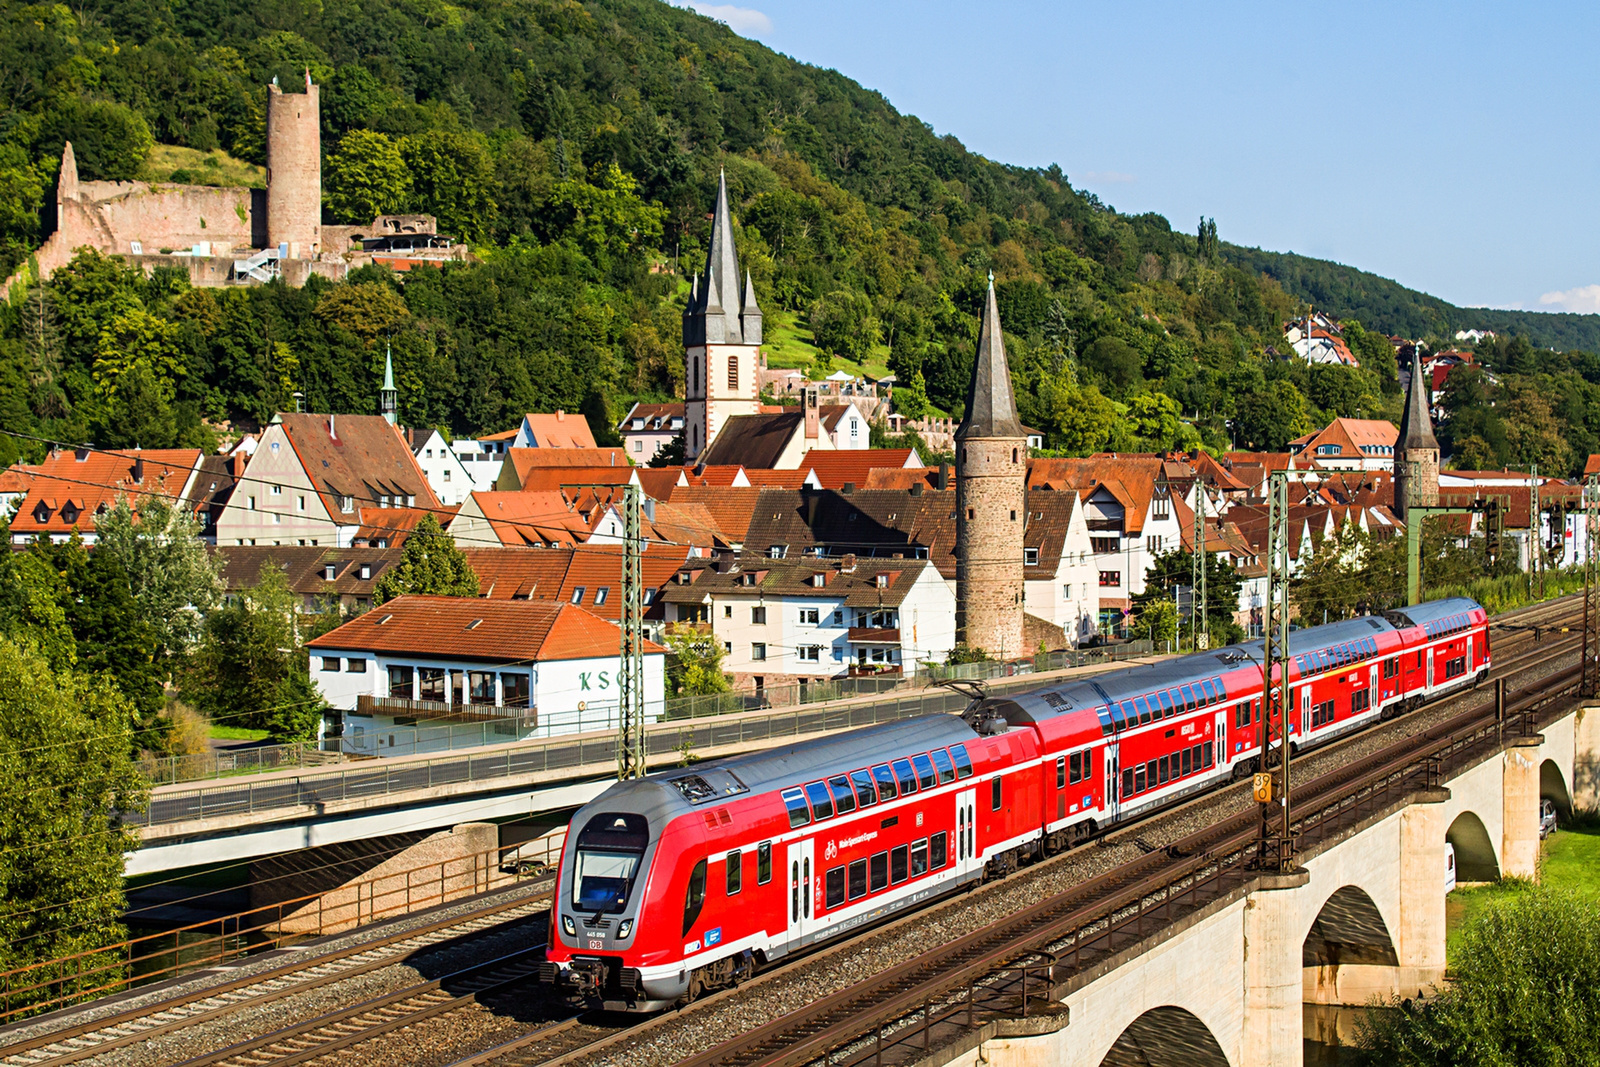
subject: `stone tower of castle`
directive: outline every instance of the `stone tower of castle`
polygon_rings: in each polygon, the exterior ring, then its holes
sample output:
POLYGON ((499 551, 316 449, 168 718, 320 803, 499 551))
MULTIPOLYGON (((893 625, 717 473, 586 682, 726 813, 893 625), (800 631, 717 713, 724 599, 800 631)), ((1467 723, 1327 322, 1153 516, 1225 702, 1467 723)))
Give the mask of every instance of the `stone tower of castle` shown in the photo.
POLYGON ((762 337, 762 317, 749 275, 741 277, 731 221, 725 175, 721 175, 719 183, 705 272, 696 279, 683 319, 686 368, 685 457, 691 459, 703 452, 731 416, 759 414, 758 375, 762 337))
POLYGON ((269 85, 266 116, 267 194, 267 234, 269 246, 289 245, 289 259, 313 258, 321 249, 321 196, 319 90, 307 73, 305 94, 284 94, 276 84, 269 85))
POLYGON ((1437 506, 1439 502, 1440 447, 1433 431, 1430 414, 1430 381, 1424 376, 1416 346, 1413 346, 1408 390, 1395 452, 1394 481, 1395 512, 1403 521, 1410 506, 1437 506))
POLYGON ((1018 419, 991 275, 973 375, 963 419, 955 434, 957 515, 957 640, 996 656, 1023 655, 1024 526, 1026 519, 1026 434, 1018 419))

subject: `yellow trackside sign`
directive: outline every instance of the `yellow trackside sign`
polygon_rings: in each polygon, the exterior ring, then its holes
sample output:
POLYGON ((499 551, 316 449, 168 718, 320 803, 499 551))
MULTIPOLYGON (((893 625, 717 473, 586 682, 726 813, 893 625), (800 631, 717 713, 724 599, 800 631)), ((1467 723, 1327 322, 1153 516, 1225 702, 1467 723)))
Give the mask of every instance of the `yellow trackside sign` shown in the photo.
POLYGON ((1254 794, 1257 801, 1264 804, 1272 802, 1272 775, 1268 773, 1256 773, 1253 777, 1254 794))

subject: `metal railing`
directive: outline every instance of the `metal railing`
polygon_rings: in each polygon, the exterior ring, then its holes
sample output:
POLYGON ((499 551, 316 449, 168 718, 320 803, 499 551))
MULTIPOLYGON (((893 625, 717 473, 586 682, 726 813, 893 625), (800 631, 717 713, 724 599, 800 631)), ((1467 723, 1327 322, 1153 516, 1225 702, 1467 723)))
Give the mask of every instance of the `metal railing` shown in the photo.
MULTIPOLYGON (((166 757, 148 756, 140 761, 138 768, 152 786, 265 773, 278 770, 322 766, 342 760, 336 747, 324 749, 314 742, 278 745, 261 745, 166 757)), ((328 739, 327 744, 337 746, 337 739, 328 739)))

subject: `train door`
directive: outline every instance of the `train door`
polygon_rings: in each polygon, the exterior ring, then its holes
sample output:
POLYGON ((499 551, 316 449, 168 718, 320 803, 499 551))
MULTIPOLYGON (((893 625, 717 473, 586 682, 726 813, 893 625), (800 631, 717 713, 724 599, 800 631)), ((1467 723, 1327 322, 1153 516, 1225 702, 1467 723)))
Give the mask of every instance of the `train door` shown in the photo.
POLYGON ((1299 730, 1302 739, 1308 735, 1310 727, 1312 688, 1309 684, 1301 686, 1299 690, 1300 717, 1299 730))
POLYGON ((1431 692, 1434 684, 1434 649, 1430 647, 1427 651, 1426 662, 1425 691, 1431 692))
POLYGON ((1229 748, 1226 728, 1228 716, 1232 714, 1237 714, 1237 708, 1248 704, 1230 706, 1221 710, 1216 714, 1214 728, 1214 749, 1216 760, 1215 767, 1226 769, 1228 763, 1229 748))
POLYGON ((814 914, 814 886, 816 879, 814 868, 814 840, 807 839, 789 844, 787 853, 789 884, 789 918, 788 931, 791 947, 798 947, 804 938, 810 934, 816 925, 814 914))
POLYGON ((958 876, 978 867, 975 840, 975 830, 976 790, 968 789, 957 793, 957 816, 956 855, 958 876))
POLYGON ((1368 686, 1369 700, 1369 710, 1375 711, 1381 707, 1382 695, 1379 685, 1379 663, 1373 663, 1369 668, 1368 686))
POLYGON ((1116 820, 1119 807, 1119 774, 1117 746, 1114 742, 1106 746, 1104 754, 1105 791, 1104 808, 1108 825, 1116 820))
POLYGON ((1464 647, 1466 662, 1466 674, 1471 675, 1474 670, 1474 642, 1470 632, 1462 643, 1464 647))

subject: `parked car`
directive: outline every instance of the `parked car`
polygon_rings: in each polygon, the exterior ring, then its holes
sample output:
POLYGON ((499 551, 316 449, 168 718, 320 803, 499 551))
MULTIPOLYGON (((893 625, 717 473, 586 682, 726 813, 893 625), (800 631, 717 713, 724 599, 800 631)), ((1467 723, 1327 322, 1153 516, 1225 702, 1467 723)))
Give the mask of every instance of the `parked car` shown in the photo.
POLYGON ((1457 884, 1457 877, 1454 846, 1448 842, 1444 845, 1445 857, 1445 892, 1448 893, 1455 889, 1457 884))
POLYGON ((1550 799, 1542 799, 1540 803, 1539 816, 1539 829, 1540 837, 1544 838, 1557 829, 1557 813, 1553 803, 1550 799))

